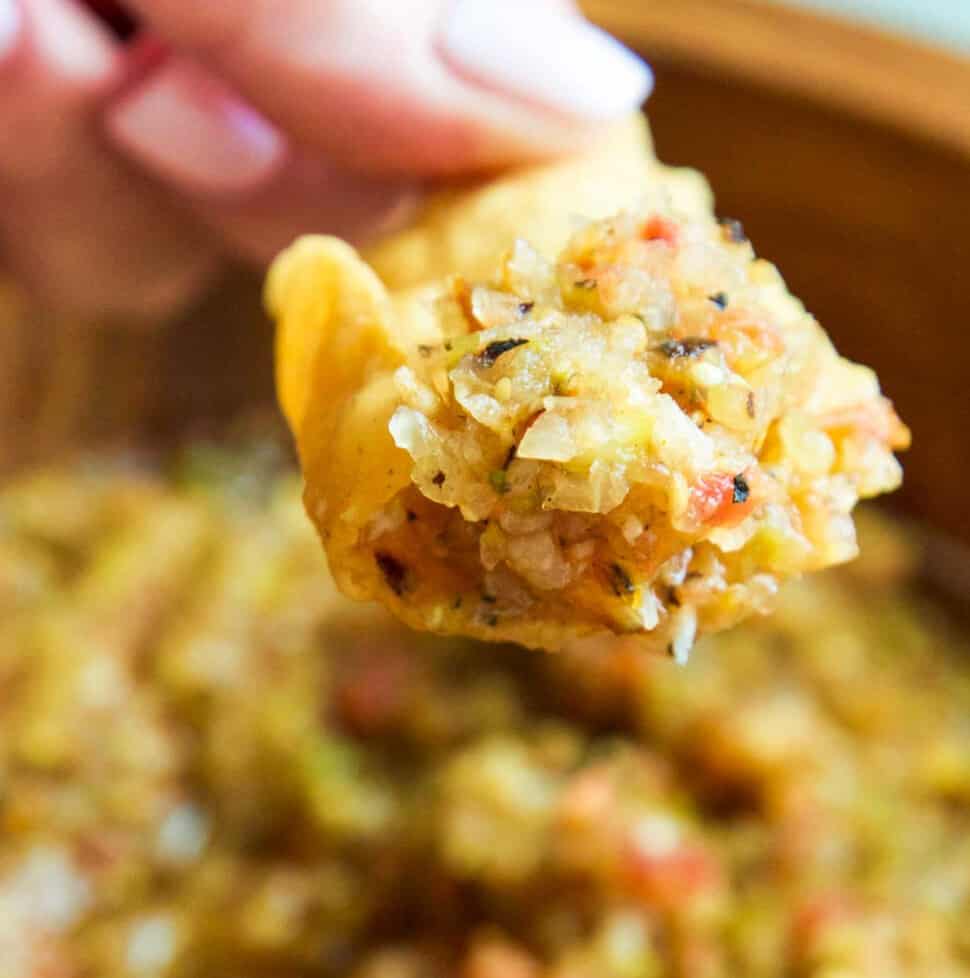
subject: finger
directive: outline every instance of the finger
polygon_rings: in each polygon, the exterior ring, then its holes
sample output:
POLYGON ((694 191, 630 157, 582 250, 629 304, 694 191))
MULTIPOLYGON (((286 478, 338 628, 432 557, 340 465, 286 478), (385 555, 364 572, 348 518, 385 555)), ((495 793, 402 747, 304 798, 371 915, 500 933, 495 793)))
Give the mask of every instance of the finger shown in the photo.
POLYGON ((0 130, 0 172, 8 174, 22 173, 37 176, 58 163, 70 147, 82 110, 117 81, 120 63, 111 39, 84 13, 65 0, 0 0, 0 21, 5 39, 0 56, 0 116, 5 121, 0 130))
POLYGON ((276 127, 236 96, 223 82, 188 59, 173 56, 144 75, 108 110, 105 118, 109 135, 123 151, 183 192, 203 194, 240 194, 266 184, 283 165, 287 155, 286 140, 276 127))
POLYGON ((116 55, 110 38, 94 20, 68 0, 20 0, 15 10, 13 38, 0 56, 0 241, 5 266, 46 304, 81 315, 159 315, 196 291, 215 266, 215 249, 209 235, 107 148, 94 122, 104 87, 115 83, 116 55))
POLYGON ((151 321, 167 316, 195 298, 217 272, 219 251, 214 240, 189 214, 180 211, 149 182, 108 156, 92 133, 77 142, 71 167, 49 173, 49 179, 20 187, 5 186, 1 189, 0 248, 3 266, 34 295, 39 304, 74 315, 80 320, 107 318, 151 321))
POLYGON ((301 150, 290 151, 278 130, 239 99, 213 75, 184 57, 172 57, 134 85, 105 117, 110 136, 145 167, 187 199, 240 255, 265 263, 301 233, 322 232, 360 241, 399 220, 416 198, 415 188, 408 182, 368 177, 301 150))
POLYGON ((257 192, 237 202, 206 200, 197 201, 197 211, 238 255, 262 265, 266 264, 295 239, 303 234, 316 233, 335 235, 359 246, 404 224, 414 212, 421 198, 420 189, 415 185, 395 180, 381 180, 339 167, 319 158, 294 156, 274 180, 257 192))
POLYGON ((49 86, 70 86, 71 90, 86 95, 111 83, 119 65, 118 52, 109 33, 95 20, 69 0, 5 0, 4 5, 21 29, 20 66, 28 70, 42 68, 46 78, 37 81, 49 80, 49 86))
POLYGON ((642 62, 584 20, 561 0, 397 0, 290 0, 285 5, 267 0, 223 0, 219 3, 199 3, 195 0, 133 0, 131 6, 170 41, 193 51, 227 79, 290 136, 344 164, 379 171, 443 173, 496 166, 514 160, 562 152, 589 140, 601 125, 614 121, 637 106, 650 89, 650 74, 642 62))

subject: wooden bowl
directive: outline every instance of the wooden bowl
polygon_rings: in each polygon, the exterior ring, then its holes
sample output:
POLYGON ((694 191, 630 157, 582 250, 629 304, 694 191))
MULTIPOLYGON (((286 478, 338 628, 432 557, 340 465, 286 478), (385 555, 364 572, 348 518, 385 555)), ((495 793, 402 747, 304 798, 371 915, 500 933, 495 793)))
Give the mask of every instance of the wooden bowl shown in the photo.
MULTIPOLYGON (((784 7, 746 0, 588 0, 588 12, 651 59, 659 81, 650 112, 662 158, 699 167, 711 177, 722 213, 743 219, 759 251, 773 260, 847 353, 875 366, 915 434, 915 446, 906 461, 907 486, 899 501, 912 513, 970 544, 963 478, 969 477, 970 421, 970 297, 965 283, 970 257, 970 63, 927 47, 784 7)), ((119 438, 153 443, 205 425, 220 424, 248 407, 272 402, 270 330, 259 314, 258 283, 240 275, 183 320, 155 333, 80 329, 69 323, 34 323, 29 315, 0 331, 0 457, 8 466, 119 438)))

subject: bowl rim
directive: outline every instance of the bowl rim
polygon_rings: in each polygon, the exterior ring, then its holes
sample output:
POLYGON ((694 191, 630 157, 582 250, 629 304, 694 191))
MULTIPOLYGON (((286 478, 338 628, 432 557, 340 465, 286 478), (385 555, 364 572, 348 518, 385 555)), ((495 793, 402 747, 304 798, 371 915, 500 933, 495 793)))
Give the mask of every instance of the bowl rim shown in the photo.
POLYGON ((970 159, 970 58, 926 40, 912 39, 875 26, 812 9, 758 0, 581 0, 585 14, 635 48, 660 61, 671 60, 832 106, 854 117, 878 123, 936 142, 970 159))

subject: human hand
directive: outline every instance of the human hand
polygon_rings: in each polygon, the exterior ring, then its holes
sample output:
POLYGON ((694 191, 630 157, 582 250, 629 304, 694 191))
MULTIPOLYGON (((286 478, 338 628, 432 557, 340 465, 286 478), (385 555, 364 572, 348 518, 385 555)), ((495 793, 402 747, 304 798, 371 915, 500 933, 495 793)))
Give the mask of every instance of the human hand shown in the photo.
MULTIPOLYGON (((142 25, 134 42, 123 46, 96 15, 73 0, 0 0, 0 240, 5 265, 47 303, 84 315, 158 316, 194 295, 230 256, 262 263, 299 233, 320 230, 357 240, 403 219, 429 182, 576 150, 635 107, 649 93, 650 73, 640 61, 581 19, 566 0, 356 0, 133 0, 127 5, 142 25)), ((89 0, 88 8, 112 5, 89 0)))

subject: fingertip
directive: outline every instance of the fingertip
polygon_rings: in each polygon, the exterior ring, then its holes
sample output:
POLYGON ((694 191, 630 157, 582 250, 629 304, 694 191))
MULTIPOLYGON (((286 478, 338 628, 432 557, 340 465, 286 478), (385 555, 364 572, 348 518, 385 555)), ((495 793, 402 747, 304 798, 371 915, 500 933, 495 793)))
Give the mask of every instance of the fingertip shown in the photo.
POLYGON ((0 64, 4 64, 13 57, 19 48, 22 34, 23 20, 22 13, 17 0, 0 0, 0 64))
POLYGON ((119 50, 111 34, 97 19, 70 0, 6 0, 21 6, 25 21, 23 31, 29 35, 27 45, 31 58, 63 89, 81 93, 101 93, 118 81, 121 67, 119 50))
POLYGON ((414 182, 372 178, 320 158, 296 158, 291 160, 268 186, 239 203, 203 204, 201 212, 211 226, 218 230, 239 256, 259 265, 265 264, 296 238, 308 234, 323 234, 336 236, 362 247, 379 236, 404 225, 417 209, 423 197, 423 188, 414 182))
POLYGON ((6 179, 26 180, 37 184, 77 153, 76 146, 97 104, 109 93, 120 77, 120 60, 112 42, 88 13, 67 0, 0 0, 0 174, 6 179))
POLYGON ((654 76, 644 61, 613 37, 561 3, 542 0, 518 4, 496 3, 492 0, 453 0, 437 34, 437 48, 445 63, 463 79, 495 93, 580 122, 593 124, 615 121, 642 105, 652 90, 654 76))
POLYGON ((208 72, 184 58, 173 58, 156 68, 127 91, 106 113, 106 128, 115 145, 168 182, 197 194, 232 195, 248 193, 267 183, 283 163, 287 152, 285 139, 277 129, 208 72))
MULTIPOLYGON (((213 4, 175 0, 131 0, 153 29, 225 77, 239 93, 294 141, 346 167, 386 176, 447 176, 481 172, 567 154, 588 145, 609 124, 631 113, 651 91, 650 68, 621 44, 583 19, 566 0, 525 0, 516 4, 491 0, 415 0, 403 5, 374 0, 341 0, 337 3, 291 0, 283 24, 271 4, 250 0, 213 4)), ((130 128, 113 119, 114 138, 123 139, 129 153, 179 179, 192 176, 154 134, 151 146, 130 128)), ((199 184, 220 185, 200 170, 193 178, 199 184)))

